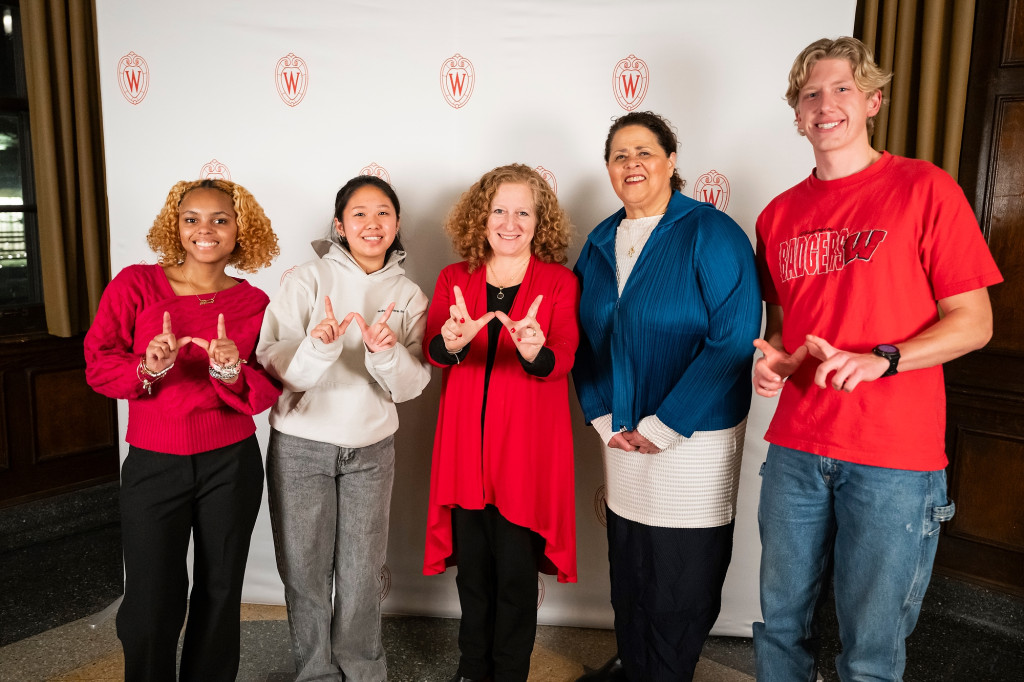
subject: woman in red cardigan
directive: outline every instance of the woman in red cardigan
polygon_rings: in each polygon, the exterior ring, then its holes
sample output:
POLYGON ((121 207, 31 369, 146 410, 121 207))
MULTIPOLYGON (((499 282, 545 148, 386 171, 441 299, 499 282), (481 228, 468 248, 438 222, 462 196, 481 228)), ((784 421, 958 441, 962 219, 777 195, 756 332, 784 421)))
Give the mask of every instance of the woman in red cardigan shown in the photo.
POLYGON ((577 307, 579 295, 576 277, 564 266, 571 225, 550 187, 538 173, 524 165, 515 164, 491 170, 463 194, 444 226, 462 260, 441 271, 429 309, 423 350, 432 363, 443 368, 443 386, 434 445, 424 573, 436 575, 455 563, 462 616, 459 638, 461 661, 452 682, 490 680, 526 682, 537 624, 538 570, 557 575, 560 582, 576 582, 573 455, 567 383, 578 341, 577 307))
POLYGON ((158 265, 129 265, 107 287, 84 343, 87 382, 100 394, 129 401, 128 454, 121 468, 120 504, 126 590, 117 617, 117 632, 124 650, 126 681, 175 680, 177 643, 188 610, 180 666, 180 680, 234 681, 239 665, 239 605, 250 539, 263 494, 263 465, 252 416, 271 407, 281 390, 256 361, 255 348, 268 299, 264 292, 224 272, 227 264, 251 273, 269 265, 278 252, 276 237, 262 208, 245 188, 222 179, 179 182, 172 188, 146 239, 162 260, 158 265), (195 544, 192 587, 190 592, 186 558, 190 535, 195 544))

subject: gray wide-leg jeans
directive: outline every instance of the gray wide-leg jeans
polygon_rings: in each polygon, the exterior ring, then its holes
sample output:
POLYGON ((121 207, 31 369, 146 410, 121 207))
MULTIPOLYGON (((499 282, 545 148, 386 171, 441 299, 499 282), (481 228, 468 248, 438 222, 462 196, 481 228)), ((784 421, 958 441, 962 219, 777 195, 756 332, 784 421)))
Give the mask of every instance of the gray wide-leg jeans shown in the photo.
POLYGON ((266 467, 271 518, 278 569, 283 582, 298 682, 328 680, 355 682, 383 682, 387 675, 380 623, 381 575, 385 560, 394 469, 393 435, 363 448, 344 448, 271 430, 266 467))

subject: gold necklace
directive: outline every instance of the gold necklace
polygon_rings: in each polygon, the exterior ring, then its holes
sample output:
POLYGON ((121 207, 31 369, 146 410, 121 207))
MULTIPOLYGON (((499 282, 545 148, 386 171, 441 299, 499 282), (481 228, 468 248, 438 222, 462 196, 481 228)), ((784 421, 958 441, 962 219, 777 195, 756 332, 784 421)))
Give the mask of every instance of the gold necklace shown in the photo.
POLYGON ((512 283, 502 285, 498 283, 498 278, 495 271, 490 262, 485 265, 494 280, 494 285, 498 287, 499 290, 495 297, 501 301, 504 297, 503 290, 504 288, 520 284, 522 281, 515 281, 520 279, 520 275, 525 273, 526 266, 529 262, 528 257, 521 266, 517 267, 513 277, 511 278, 512 283))
POLYGON ((182 264, 179 264, 179 270, 186 280, 191 290, 198 300, 200 306, 214 303, 218 292, 214 292, 212 297, 205 299, 199 295, 187 274, 184 270, 182 264))
POLYGON ((637 236, 633 240, 626 254, 628 258, 633 258, 636 252, 636 247, 643 238, 652 232, 657 223, 654 223, 650 228, 646 227, 640 230, 637 236))

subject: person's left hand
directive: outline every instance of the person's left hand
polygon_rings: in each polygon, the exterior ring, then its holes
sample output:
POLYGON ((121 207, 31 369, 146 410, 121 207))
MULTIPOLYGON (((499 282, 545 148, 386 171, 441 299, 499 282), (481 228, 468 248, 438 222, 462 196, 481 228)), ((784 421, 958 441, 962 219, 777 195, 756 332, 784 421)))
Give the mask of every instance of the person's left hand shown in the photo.
POLYGON ((238 364, 239 358, 239 352, 235 343, 227 335, 224 314, 218 314, 217 338, 208 341, 197 337, 192 337, 191 342, 207 351, 211 365, 216 364, 225 367, 232 367, 238 364))
POLYGON ((371 352, 377 352, 389 349, 396 344, 397 337, 393 330, 386 324, 395 306, 395 302, 391 302, 381 316, 371 325, 368 325, 362 316, 358 313, 351 313, 354 320, 361 330, 364 343, 371 352))
POLYGON ((810 334, 806 336, 806 345, 811 355, 822 361, 815 373, 814 383, 820 388, 827 388, 827 379, 829 374, 834 372, 830 384, 836 390, 851 392, 862 382, 875 380, 881 377, 889 367, 889 361, 872 353, 855 353, 835 348, 830 343, 819 337, 810 334))
POLYGON ((536 358, 546 339, 546 338, 536 318, 544 295, 539 295, 530 306, 526 316, 522 320, 516 321, 511 320, 506 314, 500 311, 495 311, 495 316, 509 332, 518 351, 528 363, 532 363, 536 358))
POLYGON ((624 437, 635 449, 643 454, 656 454, 661 452, 661 449, 642 435, 638 430, 622 432, 624 437))

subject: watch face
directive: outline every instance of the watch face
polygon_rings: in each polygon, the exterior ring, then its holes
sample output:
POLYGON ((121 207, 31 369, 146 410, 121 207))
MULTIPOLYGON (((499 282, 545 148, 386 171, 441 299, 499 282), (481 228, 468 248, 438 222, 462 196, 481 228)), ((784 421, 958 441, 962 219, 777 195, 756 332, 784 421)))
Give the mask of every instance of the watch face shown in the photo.
POLYGON ((897 353, 899 349, 894 346, 889 344, 879 344, 877 347, 878 350, 884 353, 897 353))

